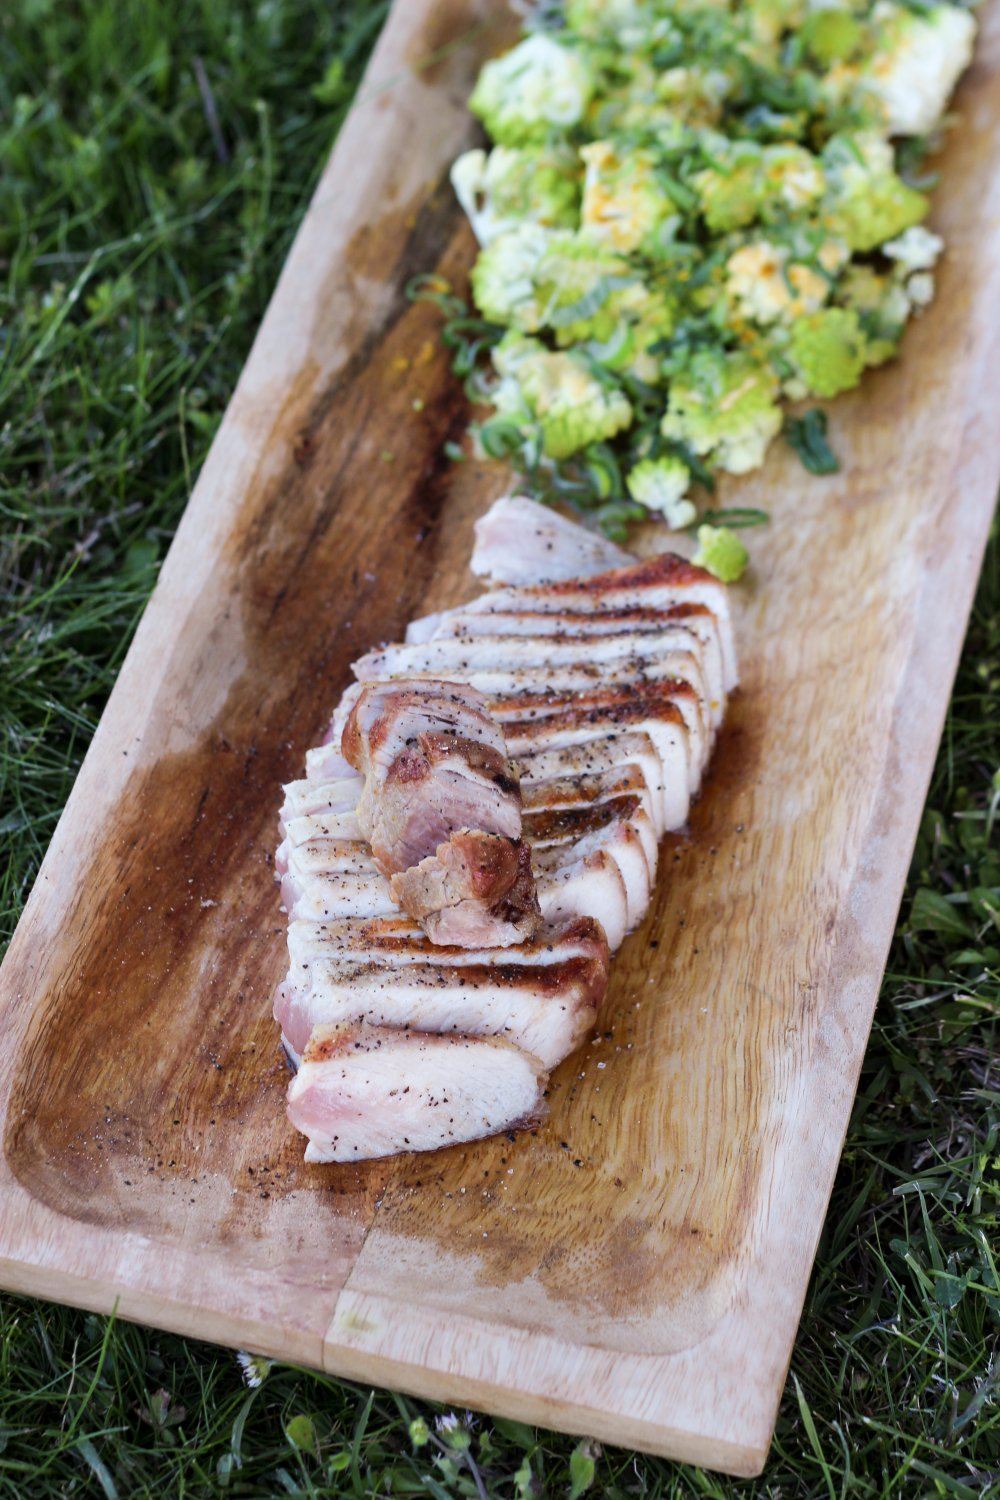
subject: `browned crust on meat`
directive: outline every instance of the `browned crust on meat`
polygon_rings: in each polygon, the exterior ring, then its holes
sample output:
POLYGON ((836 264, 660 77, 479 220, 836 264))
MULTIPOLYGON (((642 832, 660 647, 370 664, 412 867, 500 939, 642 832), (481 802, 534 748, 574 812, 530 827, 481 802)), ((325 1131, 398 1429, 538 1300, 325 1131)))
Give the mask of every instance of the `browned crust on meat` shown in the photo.
POLYGON ((517 590, 526 595, 555 595, 583 593, 595 596, 625 588, 642 588, 671 584, 685 586, 706 582, 719 588, 718 580, 711 574, 676 554, 664 553, 650 559, 582 578, 564 580, 517 590))
MULTIPOLYGON (((491 709, 501 722, 510 718, 513 711, 552 709, 552 715, 539 717, 538 722, 551 728, 557 721, 571 723, 586 722, 591 718, 609 718, 618 722, 631 722, 653 714, 683 724, 685 719, 675 703, 678 697, 698 702, 698 696, 692 685, 678 679, 665 679, 659 682, 606 687, 594 691, 566 693, 517 693, 491 699, 491 709)), ((529 719, 517 725, 521 734, 533 722, 529 719)))
POLYGON ((624 821, 633 816, 641 807, 641 799, 634 795, 627 795, 583 807, 541 810, 525 817, 524 824, 525 836, 533 842, 550 842, 572 838, 577 839, 605 828, 617 821, 624 821))
POLYGON ((615 797, 632 793, 640 796, 646 788, 646 782, 641 770, 636 765, 625 765, 604 773, 593 774, 586 771, 574 776, 566 776, 530 784, 523 789, 524 811, 529 814, 549 810, 554 798, 570 807, 589 806, 615 797))

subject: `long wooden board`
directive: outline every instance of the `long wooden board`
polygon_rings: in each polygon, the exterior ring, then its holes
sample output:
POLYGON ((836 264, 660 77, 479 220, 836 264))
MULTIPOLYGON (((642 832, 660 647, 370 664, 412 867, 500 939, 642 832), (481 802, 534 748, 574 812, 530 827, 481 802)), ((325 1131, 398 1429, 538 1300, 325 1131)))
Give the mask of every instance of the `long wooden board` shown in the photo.
POLYGON ((470 1405, 746 1474, 763 1465, 964 630, 1000 470, 995 388, 1000 346, 1000 7, 989 10, 975 65, 963 86, 933 218, 949 239, 937 303, 907 337, 903 359, 833 406, 833 442, 848 461, 837 479, 810 480, 785 452, 723 497, 771 509, 773 525, 754 534, 755 573, 738 597, 744 682, 688 838, 668 844, 654 910, 621 950, 598 1035, 554 1080, 551 1121, 537 1135, 382 1164, 308 1170, 281 1109, 285 1080, 268 1011, 283 966, 283 926, 271 870, 280 782, 294 776, 362 649, 401 632, 410 616, 473 592, 466 569, 472 520, 505 485, 496 466, 446 463, 441 443, 462 433, 467 414, 439 349, 435 312, 404 297, 406 279, 431 267, 460 278, 473 251, 446 184, 446 165, 473 136, 464 105, 478 62, 510 37, 512 19, 488 0, 398 0, 299 235, 3 966, 0 1005, 0 1282, 8 1286, 470 1405))

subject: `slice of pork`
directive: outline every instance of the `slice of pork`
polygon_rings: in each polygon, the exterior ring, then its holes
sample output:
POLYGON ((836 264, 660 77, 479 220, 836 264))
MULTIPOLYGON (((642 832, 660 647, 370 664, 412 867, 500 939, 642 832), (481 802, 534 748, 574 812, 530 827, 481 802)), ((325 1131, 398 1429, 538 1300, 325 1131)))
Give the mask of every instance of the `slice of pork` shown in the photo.
POLYGON ((708 608, 717 620, 725 674, 724 683, 727 693, 737 685, 738 674, 726 586, 706 571, 673 554, 667 553, 589 577, 559 580, 547 585, 504 588, 486 593, 454 610, 427 616, 411 623, 406 639, 416 644, 433 638, 455 614, 482 614, 538 611, 555 614, 580 613, 597 615, 635 609, 668 611, 678 605, 695 604, 708 608))
POLYGON ((522 496, 500 498, 475 525, 475 543, 470 563, 472 572, 497 584, 538 584, 560 579, 581 577, 632 562, 631 555, 598 533, 568 520, 556 511, 522 496))
POLYGON ((318 958, 311 963, 308 987, 284 983, 276 995, 275 1016, 281 1026, 286 1047, 293 1057, 302 1051, 315 1026, 337 1022, 361 1022, 443 1034, 454 1032, 480 1036, 503 1036, 537 1057, 549 1069, 575 1049, 592 1026, 607 986, 607 950, 598 957, 578 957, 540 966, 498 962, 442 966, 432 959, 395 968, 377 964, 363 965, 318 958))
POLYGON ((507 948, 524 940, 538 927, 538 907, 529 844, 477 830, 459 829, 434 854, 392 877, 390 884, 399 906, 420 922, 432 943, 453 946, 507 948))
POLYGON ((678 797, 675 787, 665 786, 662 762, 649 736, 645 733, 625 731, 619 734, 588 740, 551 749, 541 749, 514 761, 522 786, 522 799, 525 804, 537 783, 564 780, 571 783, 577 779, 635 768, 640 773, 649 792, 652 806, 656 809, 655 820, 658 835, 681 827, 687 815, 687 792, 678 797))
POLYGON ((540 921, 528 850, 521 842, 520 788, 506 755, 502 732, 476 691, 451 682, 405 679, 367 684, 355 697, 341 735, 344 757, 364 775, 366 785, 355 810, 360 833, 368 840, 377 868, 389 878, 396 901, 422 925, 433 941, 478 947, 491 943, 501 947, 522 941, 540 921))
POLYGON ((709 721, 716 727, 722 718, 724 692, 721 677, 711 680, 703 644, 687 622, 674 622, 654 631, 624 632, 590 638, 488 636, 438 639, 421 645, 392 645, 369 653, 353 664, 354 673, 361 682, 397 677, 445 677, 452 682, 486 683, 482 691, 492 693, 499 675, 507 675, 552 689, 563 686, 569 689, 592 687, 597 682, 675 676, 691 682, 701 701, 707 704, 709 721))
POLYGON ((305 1159, 313 1163, 354 1161, 413 1151, 425 1151, 537 1124, 544 1114, 545 1070, 536 1058, 501 1038, 439 1035, 359 1024, 318 1027, 310 1038, 288 1093, 288 1116, 293 1126, 308 1137, 305 1159))
MULTIPOLYGON (((710 610, 700 605, 678 605, 664 611, 640 609, 611 611, 595 614, 578 612, 548 613, 541 611, 522 611, 507 613, 457 613, 443 619, 431 642, 447 639, 465 640, 478 637, 509 637, 556 640, 561 644, 572 641, 588 641, 597 636, 619 637, 642 635, 648 638, 661 637, 665 630, 684 631, 700 663, 711 700, 712 717, 717 723, 721 718, 726 692, 726 679, 718 622, 710 610)), ((678 644, 684 637, 676 636, 673 644, 678 644)))
POLYGON ((492 963, 513 964, 523 967, 560 963, 573 958, 607 959, 607 943, 597 923, 590 919, 582 919, 556 927, 543 926, 527 942, 505 950, 450 947, 432 944, 418 926, 404 916, 378 918, 351 918, 319 923, 300 921, 289 924, 288 947, 292 965, 304 973, 313 959, 329 959, 341 964, 376 965, 395 969, 412 963, 451 966, 492 963))

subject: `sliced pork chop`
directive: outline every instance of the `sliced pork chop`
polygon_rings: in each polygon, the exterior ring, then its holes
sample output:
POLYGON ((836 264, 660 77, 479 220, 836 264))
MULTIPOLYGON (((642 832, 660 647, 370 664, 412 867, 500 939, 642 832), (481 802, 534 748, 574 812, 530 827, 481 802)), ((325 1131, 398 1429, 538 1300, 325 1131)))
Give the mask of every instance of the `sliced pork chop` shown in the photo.
POLYGON ((547 1076, 539 1060, 501 1038, 440 1035, 360 1024, 318 1027, 309 1039, 298 1071, 288 1090, 288 1116, 293 1126, 309 1138, 304 1158, 311 1163, 347 1162, 413 1151, 425 1151, 539 1123, 544 1113, 543 1092, 547 1076))
MULTIPOLYGON (((508 637, 555 640, 561 644, 573 641, 588 641, 597 636, 625 637, 640 634, 648 638, 659 637, 667 630, 685 632, 690 647, 698 657, 710 698, 713 718, 720 719, 726 692, 726 681, 718 623, 712 612, 702 605, 684 604, 665 610, 638 609, 608 611, 604 613, 524 611, 505 613, 458 612, 445 617, 427 645, 446 639, 465 640, 482 637, 508 637)), ((674 637, 675 645, 683 638, 674 637)))
POLYGON ((537 584, 565 578, 578 578, 633 561, 631 555, 600 534, 568 520, 557 512, 521 495, 500 498, 475 525, 475 543, 470 563, 472 573, 500 584, 537 584))
MULTIPOLYGON (((647 910, 656 875, 658 852, 655 827, 636 797, 621 797, 588 809, 569 809, 545 815, 547 822, 538 829, 534 852, 540 894, 562 878, 566 871, 598 850, 606 851, 618 867, 624 886, 626 902, 626 930, 631 930, 641 922, 647 910)), ((603 920, 600 911, 581 904, 577 914, 603 920)))
POLYGON ((688 800, 698 789, 710 747, 698 700, 689 684, 668 679, 663 682, 639 682, 588 693, 546 695, 514 692, 492 699, 493 712, 504 726, 513 757, 520 757, 538 748, 549 748, 612 733, 623 727, 644 730, 655 745, 663 763, 665 784, 671 777, 680 776, 688 800))
POLYGON ((626 731, 601 738, 593 738, 551 749, 538 749, 535 753, 520 757, 514 761, 522 786, 522 801, 525 806, 537 784, 552 780, 572 783, 577 779, 636 768, 642 776, 656 811, 655 821, 658 835, 683 826, 687 811, 687 794, 678 797, 674 788, 664 785, 662 762, 649 736, 642 732, 626 731))
POLYGON ((575 958, 601 959, 606 965, 608 952, 606 939, 598 924, 587 917, 555 927, 543 926, 526 943, 503 950, 458 948, 432 944, 417 924, 402 916, 380 918, 352 918, 320 923, 301 921, 291 923, 287 939, 292 966, 301 965, 303 974, 313 959, 328 959, 341 964, 378 965, 390 968, 434 962, 445 967, 491 963, 542 966, 575 958))
POLYGON ((287 1048, 293 1057, 302 1053, 315 1026, 336 1022, 361 1022, 443 1034, 453 1032, 482 1036, 502 1036, 536 1056, 549 1069, 575 1049, 592 1026, 607 985, 607 951, 599 957, 578 957, 543 965, 521 965, 499 961, 443 966, 432 959, 395 968, 377 964, 361 965, 320 958, 310 964, 310 986, 281 985, 276 997, 275 1016, 281 1026, 287 1048))
POLYGON ((729 693, 738 683, 738 673, 726 586, 704 570, 669 552, 647 560, 635 562, 591 577, 561 580, 545 585, 497 589, 484 594, 455 610, 430 615, 411 623, 406 638, 415 644, 433 639, 456 614, 482 614, 536 611, 553 614, 578 613, 597 615, 635 609, 666 611, 683 604, 701 605, 709 609, 717 621, 724 668, 724 688, 729 693))
POLYGON ((377 868, 388 877, 396 901, 425 928, 432 940, 467 946, 507 946, 528 936, 540 920, 528 850, 521 842, 520 789, 507 757, 502 733, 478 692, 453 682, 401 680, 367 683, 355 697, 342 731, 343 756, 365 776, 365 787, 355 811, 360 832, 368 840, 377 868))
POLYGON ((482 691, 490 695, 504 676, 551 690, 562 687, 569 691, 620 681, 651 680, 673 675, 691 683, 707 711, 708 722, 717 727, 723 712, 722 678, 709 682, 703 645, 688 624, 669 625, 657 631, 625 632, 591 638, 483 636, 439 639, 420 645, 392 645, 370 653, 355 662, 353 669, 361 682, 397 677, 446 677, 451 682, 485 683, 482 691))
POLYGON ((624 670, 605 682, 584 667, 565 669, 528 668, 515 672, 472 671, 468 675, 472 683, 488 695, 492 711, 501 722, 540 718, 571 710, 581 713, 603 706, 612 706, 656 692, 676 705, 687 734, 689 791, 697 791, 713 745, 714 728, 706 719, 703 699, 691 677, 695 674, 689 657, 685 662, 673 657, 661 662, 652 662, 633 671, 624 670))
POLYGON ((476 830, 458 830, 431 856, 392 877, 392 892, 403 908, 419 921, 433 943, 469 947, 495 946, 503 949, 522 942, 540 923, 529 844, 521 837, 517 841, 476 830))
POLYGON ((567 864, 543 875, 537 885, 543 918, 553 925, 578 918, 583 912, 601 923, 612 953, 620 946, 629 928, 628 891, 619 865, 610 852, 602 847, 583 854, 574 854, 567 864))

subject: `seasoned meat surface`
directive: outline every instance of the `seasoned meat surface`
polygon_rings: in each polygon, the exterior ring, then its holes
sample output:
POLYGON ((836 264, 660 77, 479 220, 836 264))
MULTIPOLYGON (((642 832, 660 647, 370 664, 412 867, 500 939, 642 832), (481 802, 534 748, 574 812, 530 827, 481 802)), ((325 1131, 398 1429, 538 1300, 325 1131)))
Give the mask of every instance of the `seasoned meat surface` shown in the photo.
POLYGON ((458 683, 405 679, 365 684, 353 703, 341 736, 342 754, 366 779, 354 813, 362 836, 368 841, 377 870, 388 879, 393 900, 418 921, 434 941, 461 946, 508 946, 529 936, 540 920, 529 853, 521 838, 520 784, 507 757, 503 734, 479 693, 458 683))
POLYGON ((308 1137, 307 1160, 336 1162, 437 1147, 539 1122, 548 1072, 582 1043, 598 1015, 607 988, 610 953, 641 923, 653 895, 661 835, 683 828, 704 775, 737 673, 726 589, 715 578, 670 553, 643 562, 535 503, 515 497, 498 503, 478 525, 473 567, 501 584, 462 606, 412 622, 404 643, 380 645, 359 659, 322 744, 307 753, 305 777, 286 786, 276 867, 288 920, 289 971, 273 1002, 286 1050, 299 1070, 289 1092, 289 1117, 308 1137))

